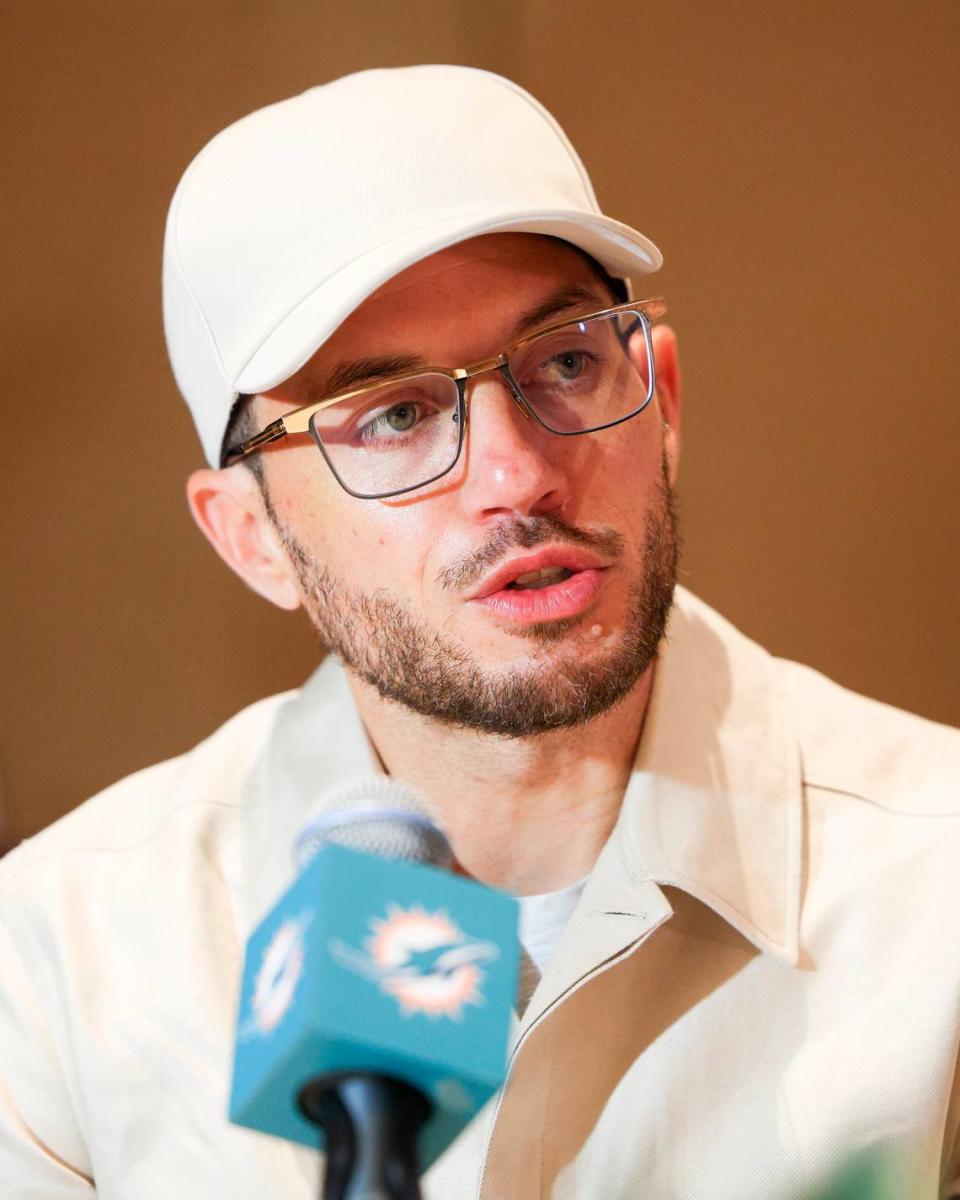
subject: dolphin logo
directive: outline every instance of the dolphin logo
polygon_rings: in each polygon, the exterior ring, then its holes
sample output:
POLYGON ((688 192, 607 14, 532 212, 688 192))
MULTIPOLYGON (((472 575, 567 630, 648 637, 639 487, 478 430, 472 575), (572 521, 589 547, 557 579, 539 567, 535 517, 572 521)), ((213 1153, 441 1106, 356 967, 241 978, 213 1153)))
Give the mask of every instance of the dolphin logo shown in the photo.
POLYGON ((481 966, 498 958, 499 950, 496 944, 469 939, 443 909, 431 913, 418 905, 406 909, 390 904, 384 917, 373 917, 369 923, 370 934, 361 952, 338 939, 331 939, 328 946, 331 955, 340 966, 378 985, 380 990, 398 1000, 402 1014, 408 1016, 418 1012, 436 1019, 444 1016, 461 1021, 466 1006, 483 1004, 481 986, 486 976, 481 966))
POLYGON ((305 958, 304 936, 312 920, 311 913, 304 911, 296 917, 288 918, 279 925, 263 953, 260 966, 253 983, 249 1015, 238 1032, 242 1040, 257 1036, 268 1036, 280 1023, 292 1005, 303 970, 305 958))

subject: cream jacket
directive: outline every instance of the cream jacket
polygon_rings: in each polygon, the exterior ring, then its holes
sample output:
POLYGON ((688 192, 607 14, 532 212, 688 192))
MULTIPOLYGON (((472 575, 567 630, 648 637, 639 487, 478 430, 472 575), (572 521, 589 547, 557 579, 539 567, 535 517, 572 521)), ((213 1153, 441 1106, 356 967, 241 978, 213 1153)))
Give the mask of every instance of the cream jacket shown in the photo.
MULTIPOLYGON (((635 1200, 791 1200, 822 1183, 845 1154, 883 1145, 903 1174, 898 1196, 929 1200, 960 1194, 959 1095, 956 1071, 960 1022, 960 734, 846 692, 809 669, 773 659, 689 594, 680 592, 658 665, 650 711, 620 818, 518 1029, 504 1091, 427 1174, 428 1200, 635 1200)), ((290 848, 314 796, 344 778, 376 769, 341 668, 329 659, 301 692, 267 699, 241 713, 188 754, 133 774, 0 861, 0 1195, 5 1200, 211 1200, 307 1200, 318 1195, 319 1154, 230 1125, 226 1119, 236 995, 245 937, 292 876, 290 848)))

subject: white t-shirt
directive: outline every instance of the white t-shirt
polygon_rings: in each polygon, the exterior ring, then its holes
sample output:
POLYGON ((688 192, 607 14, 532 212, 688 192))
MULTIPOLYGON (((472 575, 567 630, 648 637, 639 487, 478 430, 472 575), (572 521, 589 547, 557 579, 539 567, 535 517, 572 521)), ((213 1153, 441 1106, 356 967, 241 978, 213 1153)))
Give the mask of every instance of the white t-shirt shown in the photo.
POLYGON ((546 893, 519 897, 519 936, 521 947, 518 1011, 522 1013, 552 957, 564 929, 575 908, 586 883, 586 878, 560 889, 546 893))

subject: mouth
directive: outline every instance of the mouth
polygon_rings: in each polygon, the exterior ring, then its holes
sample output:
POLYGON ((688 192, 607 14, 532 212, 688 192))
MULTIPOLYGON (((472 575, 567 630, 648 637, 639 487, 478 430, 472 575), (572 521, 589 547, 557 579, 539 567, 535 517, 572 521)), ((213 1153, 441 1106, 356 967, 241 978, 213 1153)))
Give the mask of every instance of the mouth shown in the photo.
POLYGON ((582 615, 592 606, 600 591, 608 566, 595 555, 579 548, 558 546, 544 549, 537 553, 512 559, 487 576, 467 598, 467 602, 515 624, 525 624, 555 620, 565 620, 582 615))
POLYGON ((539 590, 570 578, 575 572, 567 567, 546 567, 538 570, 527 572, 506 584, 506 590, 539 590))

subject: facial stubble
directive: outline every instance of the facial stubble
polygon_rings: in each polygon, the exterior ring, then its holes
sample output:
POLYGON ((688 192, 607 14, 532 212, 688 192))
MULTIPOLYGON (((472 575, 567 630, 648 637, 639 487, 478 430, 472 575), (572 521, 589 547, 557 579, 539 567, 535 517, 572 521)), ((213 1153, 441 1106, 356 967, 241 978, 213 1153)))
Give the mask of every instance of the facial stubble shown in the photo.
MULTIPOLYGON (((653 505, 645 523, 638 578, 630 583, 624 628, 601 647, 586 644, 582 619, 542 623, 515 632, 536 646, 533 662, 525 667, 484 668, 463 643, 426 623, 406 601, 384 589, 367 592, 348 586, 308 552, 270 510, 270 514, 297 572, 304 606, 322 642, 346 667, 385 697, 437 722, 510 738, 530 737, 587 723, 626 697, 653 662, 665 630, 676 582, 678 547, 676 512, 664 462, 653 505), (571 644, 566 653, 560 643, 567 637, 571 644)), ((615 531, 578 529, 553 517, 503 522, 469 561, 443 573, 447 584, 491 563, 514 547, 527 549, 547 541, 592 546, 604 552, 623 540, 615 531)))

